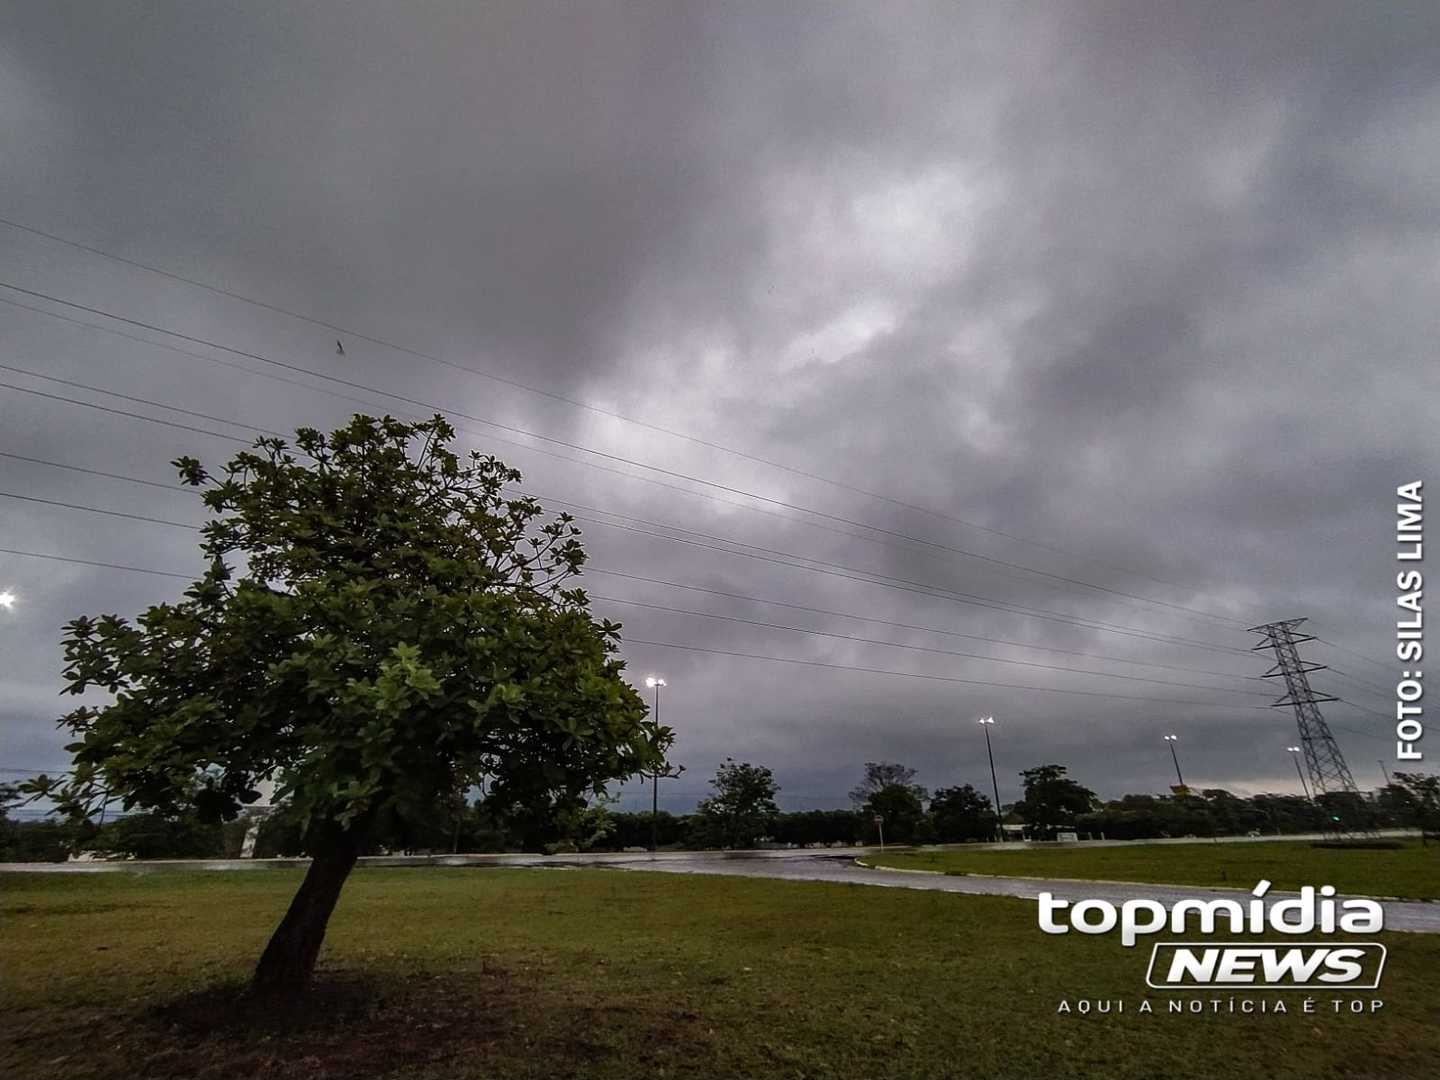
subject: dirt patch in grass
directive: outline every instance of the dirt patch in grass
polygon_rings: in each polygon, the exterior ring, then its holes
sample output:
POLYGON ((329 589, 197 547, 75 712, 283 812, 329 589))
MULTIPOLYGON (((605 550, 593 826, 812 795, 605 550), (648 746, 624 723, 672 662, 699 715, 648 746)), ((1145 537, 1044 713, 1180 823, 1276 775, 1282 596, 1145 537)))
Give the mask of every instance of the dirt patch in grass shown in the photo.
POLYGON ((500 976, 447 979, 416 977, 388 981, 332 972, 301 994, 251 995, 232 985, 195 993, 152 1009, 144 1017, 157 1042, 170 1048, 146 1059, 144 1072, 151 1076, 258 1077, 262 1078, 382 1076, 398 1067, 443 1060, 463 1052, 475 1053, 512 1033, 519 1004, 508 979, 500 976))
POLYGON ((254 996, 240 983, 227 983, 136 1009, 89 1015, 79 1029, 66 1039, 60 1032, 35 1030, 15 1042, 28 1061, 26 1077, 102 1079, 143 1076, 155 1080, 355 1080, 436 1070, 437 1076, 449 1073, 446 1063, 463 1061, 465 1073, 484 1072, 487 1059, 508 1073, 518 1048, 542 1045, 546 1062, 564 1061, 570 1071, 556 1075, 582 1076, 623 1047, 628 1055, 648 1044, 653 1065, 679 1054, 702 1053, 706 1039, 698 1014, 683 1010, 554 1001, 503 972, 372 976, 342 970, 328 972, 303 993, 254 996))

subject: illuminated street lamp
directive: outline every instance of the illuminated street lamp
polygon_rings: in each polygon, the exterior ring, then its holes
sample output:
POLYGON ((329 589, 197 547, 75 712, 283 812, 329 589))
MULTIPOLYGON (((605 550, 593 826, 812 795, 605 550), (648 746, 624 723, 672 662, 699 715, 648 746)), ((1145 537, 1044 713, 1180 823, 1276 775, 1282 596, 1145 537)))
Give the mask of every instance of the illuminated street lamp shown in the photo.
POLYGON ((1171 734, 1163 736, 1169 747, 1176 770, 1178 784, 1181 789, 1185 787, 1179 764, 1175 745, 1178 741, 1178 736, 1171 734))
POLYGON ((18 599, 12 591, 7 590, 0 590, 0 609, 8 610, 13 610, 14 606, 18 599))
POLYGON ((1302 785, 1302 789, 1305 793, 1307 800, 1314 802, 1311 794, 1303 772, 1301 768, 1298 755, 1302 754, 1302 748, 1299 746, 1287 746, 1287 751, 1292 754, 1297 773, 1302 785))
POLYGON ((994 716, 988 716, 977 720, 985 734, 990 770, 992 774, 992 790, 994 794, 994 805, 996 836, 997 840, 1003 842, 1004 838, 1000 800, 998 792, 998 784, 989 731, 995 723, 994 716))
MULTIPOLYGON (((683 765, 672 771, 667 769, 663 774, 658 765, 652 776, 652 822, 650 851, 655 852, 658 847, 658 779, 663 776, 667 778, 677 778, 684 770, 683 765)), ((657 730, 660 722, 660 690, 667 685, 665 678, 654 675, 646 676, 645 685, 654 691, 653 717, 657 730)))

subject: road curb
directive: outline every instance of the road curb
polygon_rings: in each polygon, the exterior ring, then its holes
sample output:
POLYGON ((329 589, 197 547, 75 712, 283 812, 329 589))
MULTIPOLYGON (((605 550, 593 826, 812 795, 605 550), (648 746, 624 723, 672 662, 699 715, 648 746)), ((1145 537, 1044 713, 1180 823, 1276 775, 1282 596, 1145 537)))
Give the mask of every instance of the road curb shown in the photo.
MULTIPOLYGON (((861 858, 856 858, 851 861, 857 867, 896 873, 903 873, 924 875, 947 876, 946 872, 918 869, 881 866, 865 862, 861 858)), ((982 875, 986 876, 1000 876, 998 875, 982 875)))

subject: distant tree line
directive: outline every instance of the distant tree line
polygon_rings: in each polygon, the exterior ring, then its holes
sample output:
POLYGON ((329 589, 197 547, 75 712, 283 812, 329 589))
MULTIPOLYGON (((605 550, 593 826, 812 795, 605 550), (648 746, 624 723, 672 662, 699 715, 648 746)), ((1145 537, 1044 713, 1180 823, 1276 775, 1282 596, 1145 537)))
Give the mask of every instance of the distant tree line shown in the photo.
MULTIPOLYGON (((726 759, 711 782, 714 792, 688 814, 612 811, 604 800, 553 810, 543 816, 454 794, 437 801, 422 825, 393 823, 375 831, 364 853, 602 852, 647 849, 653 837, 665 849, 739 849, 765 845, 804 847, 876 843, 919 844, 990 841, 998 826, 991 799, 967 783, 930 792, 914 783, 915 769, 892 762, 866 763, 861 783, 850 793, 852 808, 783 813, 774 800, 780 789, 768 768, 726 759)), ((1131 794, 1106 802, 1070 777, 1065 766, 1045 764, 1021 772, 1022 799, 1003 808, 1003 822, 1029 839, 1049 839, 1071 830, 1085 838, 1130 839, 1296 834, 1338 828, 1413 828, 1440 839, 1440 776, 1400 773, 1372 799, 1333 793, 1312 798, 1266 793, 1243 798, 1221 788, 1169 795, 1131 794)), ((282 805, 266 813, 251 811, 226 824, 203 823, 197 814, 133 814, 106 821, 14 820, 7 812, 19 802, 14 787, 0 785, 0 861, 62 861, 78 852, 139 859, 239 857, 247 834, 254 830, 253 858, 298 857, 304 853, 304 837, 295 817, 282 805)))

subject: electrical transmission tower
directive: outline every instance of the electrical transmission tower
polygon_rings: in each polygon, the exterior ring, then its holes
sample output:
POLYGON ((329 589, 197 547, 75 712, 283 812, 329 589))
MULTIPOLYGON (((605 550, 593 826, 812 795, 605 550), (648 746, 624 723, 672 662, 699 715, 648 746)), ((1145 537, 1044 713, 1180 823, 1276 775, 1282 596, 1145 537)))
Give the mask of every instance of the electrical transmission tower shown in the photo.
POLYGON ((1251 651, 1274 650, 1276 666, 1263 677, 1284 679, 1286 692, 1273 706, 1293 708, 1311 785, 1315 795, 1330 793, 1348 793, 1359 799, 1358 789, 1343 756, 1318 707, 1319 703, 1340 700, 1333 696, 1315 692, 1309 684, 1308 673, 1324 669, 1325 665, 1301 661, 1296 645, 1316 639, 1311 635, 1296 635, 1296 628, 1306 620, 1302 618, 1270 623, 1251 628, 1249 632, 1262 634, 1266 639, 1251 651))

